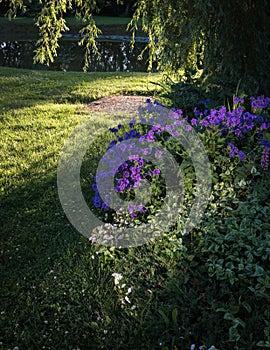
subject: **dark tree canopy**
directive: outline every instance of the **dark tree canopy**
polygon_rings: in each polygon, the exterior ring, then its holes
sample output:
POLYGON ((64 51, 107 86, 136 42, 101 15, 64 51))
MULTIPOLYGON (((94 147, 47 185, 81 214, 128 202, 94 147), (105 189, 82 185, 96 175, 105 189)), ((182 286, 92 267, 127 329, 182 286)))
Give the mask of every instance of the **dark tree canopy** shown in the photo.
MULTIPOLYGON (((129 26, 130 30, 135 34, 140 20, 143 28, 150 40, 148 47, 150 54, 150 68, 153 61, 157 61, 160 69, 168 69, 174 72, 183 69, 190 72, 201 71, 203 79, 213 75, 226 76, 230 78, 253 81, 264 90, 269 92, 270 24, 270 6, 268 0, 154 0, 120 1, 114 0, 123 5, 135 4, 135 12, 129 26)), ((86 26, 81 32, 84 36, 81 43, 86 45, 86 52, 92 48, 96 50, 95 39, 99 32, 91 15, 98 12, 100 7, 108 5, 108 1, 102 0, 43 0, 40 14, 37 21, 40 33, 35 59, 38 62, 50 64, 57 54, 58 40, 63 32, 68 30, 65 20, 65 15, 71 11, 84 19, 86 26)), ((29 0, 9 0, 10 14, 15 14, 17 10, 29 5, 29 0)))
POLYGON ((158 59, 160 66, 176 71, 180 68, 196 70, 203 68, 203 77, 214 75, 221 75, 238 79, 253 78, 261 84, 268 85, 269 90, 270 26, 270 5, 268 0, 183 0, 153 0, 139 0, 138 7, 133 19, 134 24, 141 17, 144 30, 148 33, 151 40, 149 47, 152 53, 152 57, 158 59))

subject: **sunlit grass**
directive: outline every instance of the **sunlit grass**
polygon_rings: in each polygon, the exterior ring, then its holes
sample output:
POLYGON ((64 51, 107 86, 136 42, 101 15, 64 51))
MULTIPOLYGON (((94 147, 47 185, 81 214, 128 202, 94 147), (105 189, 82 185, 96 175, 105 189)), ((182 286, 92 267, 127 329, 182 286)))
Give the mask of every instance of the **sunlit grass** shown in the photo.
MULTIPOLYGON (((49 168, 55 169, 58 155, 65 139, 74 127, 90 114, 87 104, 94 100, 108 95, 127 94, 154 95, 158 92, 156 85, 150 83, 160 80, 160 75, 149 75, 142 73, 119 74, 109 73, 79 73, 47 72, 20 70, 5 68, 0 68, 0 82, 3 92, 0 98, 1 124, 1 135, 0 144, 2 152, 2 159, 1 164, 4 170, 1 175, 2 181, 10 186, 15 179, 19 182, 28 177, 33 177, 32 164, 41 164, 35 171, 37 175, 49 168)), ((97 123, 97 130, 100 125, 109 126, 112 122, 108 117, 101 114, 99 120, 93 120, 93 124, 97 123)), ((6 191, 3 186, 0 191, 6 191)))
POLYGON ((94 100, 105 96, 122 94, 141 95, 150 95, 154 96, 162 89, 155 84, 161 80, 161 74, 133 73, 96 73, 92 72, 88 73, 78 72, 57 72, 21 70, 0 67, 0 83, 4 90, 0 97, 0 104, 1 108, 15 108, 39 103, 41 100, 44 103, 52 102, 63 103, 67 102, 78 103, 88 103, 94 100))
POLYGON ((158 82, 162 76, 158 74, 150 75, 143 73, 72 73, 20 70, 8 68, 0 68, 0 84, 1 88, 0 107, 0 159, 1 243, 1 312, 0 327, 1 331, 0 348, 6 349, 15 347, 31 349, 52 348, 57 349, 80 348, 88 348, 89 341, 94 335, 96 344, 102 344, 102 339, 106 325, 101 326, 104 318, 108 326, 112 321, 106 318, 107 312, 119 302, 115 300, 111 274, 113 270, 110 262, 104 265, 103 256, 100 263, 96 248, 72 228, 64 214, 58 198, 56 179, 57 166, 62 148, 66 139, 73 129, 86 118, 92 118, 93 139, 101 128, 107 128, 120 120, 112 120, 108 114, 99 113, 92 116, 86 104, 96 99, 107 95, 127 94, 156 95, 159 90, 152 82, 158 82))

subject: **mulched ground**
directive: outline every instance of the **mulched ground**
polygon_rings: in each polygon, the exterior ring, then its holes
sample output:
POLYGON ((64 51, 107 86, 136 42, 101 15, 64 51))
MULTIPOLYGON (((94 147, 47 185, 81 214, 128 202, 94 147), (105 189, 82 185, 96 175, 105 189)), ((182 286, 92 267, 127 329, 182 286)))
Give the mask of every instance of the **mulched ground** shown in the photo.
POLYGON ((91 102, 88 106, 91 112, 118 112, 120 113, 123 112, 130 114, 137 114, 139 106, 146 106, 146 99, 151 97, 141 96, 136 96, 138 95, 130 96, 120 95, 118 96, 111 96, 102 98, 96 101, 91 102))

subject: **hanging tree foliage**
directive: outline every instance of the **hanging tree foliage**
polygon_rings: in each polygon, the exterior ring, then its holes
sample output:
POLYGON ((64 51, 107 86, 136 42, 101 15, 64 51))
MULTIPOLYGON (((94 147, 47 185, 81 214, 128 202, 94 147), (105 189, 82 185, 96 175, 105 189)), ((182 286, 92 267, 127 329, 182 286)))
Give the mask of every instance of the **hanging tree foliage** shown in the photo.
MULTIPOLYGON (((142 28, 149 37, 148 49, 150 54, 149 69, 153 61, 157 61, 160 69, 168 69, 175 72, 180 69, 188 71, 201 71, 204 78, 214 75, 237 79, 248 79, 261 86, 263 90, 269 90, 270 10, 269 0, 137 0, 135 4, 135 13, 128 28, 135 34, 141 20, 142 28)), ((92 48, 97 52, 96 42, 95 40, 100 31, 96 26, 92 16, 93 11, 98 11, 96 0, 48 0, 42 2, 42 10, 36 23, 39 28, 40 34, 34 61, 49 64, 57 54, 58 40, 63 32, 68 30, 65 20, 65 13, 72 8, 85 21, 86 25, 82 30, 83 37, 81 44, 86 44, 86 54, 92 48)), ((15 14, 18 8, 22 8, 30 0, 10 0, 10 14, 15 14)))
POLYGON ((148 34, 150 39, 149 47, 152 59, 158 59, 160 67, 176 71, 180 68, 190 71, 197 71, 201 69, 204 77, 214 76, 224 76, 228 78, 253 80, 269 91, 270 31, 270 3, 266 0, 149 0, 139 0, 137 4, 137 9, 129 27, 136 29, 139 19, 141 19, 143 28, 148 34))
MULTIPOLYGON (((48 0, 44 1, 40 1, 42 4, 42 8, 35 25, 39 28, 39 38, 37 42, 37 48, 35 51, 34 62, 48 65, 54 61, 54 59, 57 55, 57 50, 59 46, 59 40, 62 36, 63 33, 69 30, 65 18, 66 13, 71 10, 75 10, 75 15, 83 19, 85 26, 80 31, 82 38, 78 45, 84 45, 86 49, 86 58, 92 49, 98 55, 98 50, 96 44, 96 38, 101 32, 96 25, 92 15, 93 11, 98 12, 98 8, 95 0, 48 0)), ((26 10, 26 3, 31 5, 31 0, 9 0, 9 8, 8 15, 10 18, 15 17, 18 10, 22 11, 22 12, 26 10)), ((88 66, 88 61, 85 59, 85 70, 88 66)))

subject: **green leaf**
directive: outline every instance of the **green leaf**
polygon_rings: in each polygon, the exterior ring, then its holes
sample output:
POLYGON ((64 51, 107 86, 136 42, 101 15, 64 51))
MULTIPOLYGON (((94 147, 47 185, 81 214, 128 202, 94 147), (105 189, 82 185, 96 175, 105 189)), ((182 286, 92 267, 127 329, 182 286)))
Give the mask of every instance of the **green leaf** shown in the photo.
POLYGON ((248 312, 250 313, 252 310, 251 306, 246 302, 242 302, 242 305, 247 311, 248 312))
POLYGON ((262 341, 259 341, 256 345, 260 347, 269 348, 270 348, 270 341, 264 341, 266 342, 262 341))
POLYGON ((158 310, 158 312, 161 316, 164 321, 167 328, 169 327, 169 319, 163 311, 164 310, 158 310))
POLYGON ((178 309, 176 308, 174 308, 172 312, 172 319, 175 326, 177 326, 178 322, 177 324, 178 309))

